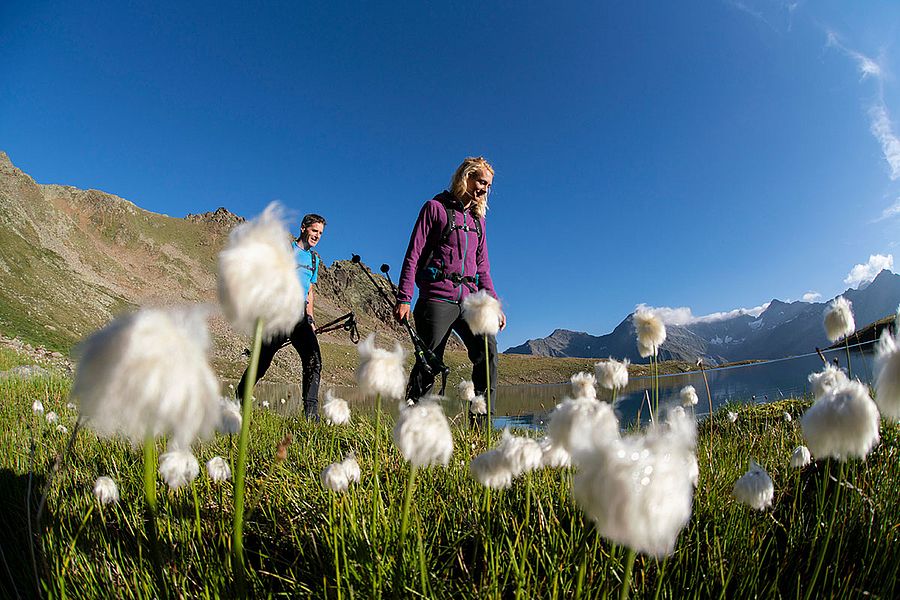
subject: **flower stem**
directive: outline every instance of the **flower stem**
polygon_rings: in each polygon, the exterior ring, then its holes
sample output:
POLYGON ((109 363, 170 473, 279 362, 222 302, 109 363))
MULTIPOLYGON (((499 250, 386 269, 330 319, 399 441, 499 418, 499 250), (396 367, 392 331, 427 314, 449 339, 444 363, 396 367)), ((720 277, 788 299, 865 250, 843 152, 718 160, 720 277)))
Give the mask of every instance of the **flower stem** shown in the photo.
POLYGON ((415 465, 410 464, 410 470, 407 488, 404 500, 403 510, 401 524, 400 550, 401 556, 403 552, 408 526, 408 519, 411 501, 413 493, 417 469, 415 465))
POLYGON ((379 448, 380 444, 381 422, 381 395, 377 393, 376 398, 375 433, 374 453, 373 460, 374 482, 374 490, 372 508, 372 517, 373 541, 375 536, 378 512, 378 505, 380 502, 380 480, 379 465, 380 453, 379 448))
POLYGON ((234 496, 233 547, 233 558, 235 562, 235 568, 239 573, 239 585, 243 578, 245 563, 243 540, 244 509, 248 446, 249 442, 249 430, 252 408, 252 400, 261 348, 263 324, 263 319, 257 319, 252 352, 243 392, 241 428, 238 445, 238 459, 234 479, 234 496))
MULTIPOLYGON (((837 488, 831 499, 833 501, 831 518, 829 522, 828 529, 823 546, 819 554, 815 570, 804 595, 804 600, 809 600, 812 596, 816 584, 825 558, 836 518, 838 501, 839 501, 841 490, 841 481, 843 478, 843 463, 841 463, 837 483, 837 488)), ((828 485, 830 477, 830 464, 826 471, 825 477, 822 483, 823 488, 828 485)), ((827 498, 827 493, 822 495, 827 498)))
POLYGON ((191 486, 193 497, 195 511, 196 527, 196 531, 198 540, 202 539, 200 514, 199 501, 195 482, 191 482, 191 486))
POLYGON ((849 347, 849 335, 845 339, 845 346, 847 357, 848 376, 852 381, 852 371, 850 354, 849 347))
POLYGON ((145 438, 143 450, 144 470, 144 488, 146 509, 145 522, 146 533, 150 547, 151 559, 160 594, 163 593, 162 567, 159 553, 156 517, 157 508, 156 477, 156 463, 157 465, 155 441, 151 435, 145 438))
POLYGON ((636 554, 633 549, 629 548, 627 552, 625 572, 623 576, 622 585, 620 592, 620 600, 626 600, 629 596, 632 574, 634 562, 635 562, 636 554))

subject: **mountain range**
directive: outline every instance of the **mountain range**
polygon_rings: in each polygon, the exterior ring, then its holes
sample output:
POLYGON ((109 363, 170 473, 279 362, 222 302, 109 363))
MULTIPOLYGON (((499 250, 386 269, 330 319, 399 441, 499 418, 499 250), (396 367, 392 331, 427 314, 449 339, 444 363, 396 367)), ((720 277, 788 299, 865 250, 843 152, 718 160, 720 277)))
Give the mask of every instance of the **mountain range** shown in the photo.
MULTIPOLYGON (((661 360, 671 359, 693 361, 701 357, 709 364, 757 359, 769 359, 804 354, 829 345, 823 325, 823 315, 827 303, 798 301, 787 303, 774 298, 758 317, 745 314, 713 321, 700 320, 684 325, 667 325, 667 338, 660 348, 661 360)), ((547 337, 528 341, 523 344, 507 349, 505 353, 561 357, 602 358, 627 358, 633 361, 641 360, 637 352, 632 312, 610 334, 595 336, 588 333, 557 329, 547 337)), ((845 291, 842 295, 851 301, 856 323, 860 327, 896 312, 900 301, 900 276, 884 269, 867 285, 845 291)))

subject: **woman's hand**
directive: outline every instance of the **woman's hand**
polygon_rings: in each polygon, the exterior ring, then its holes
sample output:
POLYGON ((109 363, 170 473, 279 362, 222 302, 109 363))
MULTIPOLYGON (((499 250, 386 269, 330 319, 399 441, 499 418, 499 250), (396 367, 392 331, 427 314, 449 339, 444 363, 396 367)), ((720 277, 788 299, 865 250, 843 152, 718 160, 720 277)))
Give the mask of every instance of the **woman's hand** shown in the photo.
POLYGON ((410 313, 410 304, 398 302, 395 306, 393 311, 394 315, 398 322, 403 322, 404 320, 408 320, 410 313))
POLYGON ((501 310, 500 315, 500 323, 499 328, 501 331, 505 328, 506 324, 506 318, 505 314, 501 310))

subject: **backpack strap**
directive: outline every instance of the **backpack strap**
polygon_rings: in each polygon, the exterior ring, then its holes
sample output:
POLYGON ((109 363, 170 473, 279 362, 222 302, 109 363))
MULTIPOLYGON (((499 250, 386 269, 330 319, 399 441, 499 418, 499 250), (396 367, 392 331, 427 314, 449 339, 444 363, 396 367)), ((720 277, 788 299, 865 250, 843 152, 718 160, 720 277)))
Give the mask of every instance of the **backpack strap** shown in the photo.
POLYGON ((313 265, 312 266, 312 278, 317 278, 318 270, 319 266, 321 263, 321 259, 317 252, 311 248, 309 250, 310 254, 311 252, 313 265))

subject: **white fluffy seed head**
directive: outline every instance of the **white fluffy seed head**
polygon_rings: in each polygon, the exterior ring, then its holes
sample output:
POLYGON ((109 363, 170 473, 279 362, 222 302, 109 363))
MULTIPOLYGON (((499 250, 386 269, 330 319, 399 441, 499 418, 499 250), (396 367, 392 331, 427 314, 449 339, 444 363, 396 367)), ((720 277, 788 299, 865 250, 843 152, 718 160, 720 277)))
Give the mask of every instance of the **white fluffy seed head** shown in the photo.
POLYGON ((501 316, 501 309, 500 302, 485 290, 481 290, 475 293, 470 294, 464 299, 461 306, 463 318, 474 335, 485 335, 494 336, 499 332, 501 316))
POLYGON ((496 449, 501 452, 506 460, 513 478, 541 467, 543 452, 539 443, 534 439, 512 435, 509 430, 505 428, 500 442, 496 449))
POLYGON ((404 371, 405 352, 398 342, 392 352, 375 346, 375 333, 368 335, 357 347, 360 359, 359 366, 356 372, 356 378, 361 390, 364 395, 373 396, 380 394, 385 398, 400 399, 405 393, 406 378, 404 371))
POLYGON ((665 424, 651 425, 644 434, 638 433, 598 445, 576 457, 578 467, 573 482, 573 495, 586 514, 593 520, 604 537, 642 553, 658 557, 671 554, 680 531, 690 519, 696 475, 696 459, 689 434, 692 421, 686 421, 683 416, 671 412, 665 424))
POLYGON ((174 449, 161 454, 159 461, 159 473, 166 484, 173 490, 178 489, 192 482, 199 474, 199 464, 197 460, 189 450, 174 449))
POLYGON ((474 399, 476 395, 473 381, 463 380, 459 382, 457 389, 458 389, 459 399, 465 402, 470 402, 474 399))
POLYGON ((52 411, 45 413, 45 417, 46 421, 50 424, 53 424, 57 422, 59 417, 57 413, 52 411))
POLYGON ((727 414, 727 418, 730 423, 734 423, 737 421, 738 417, 737 413, 733 412, 734 411, 729 411, 727 414))
POLYGON ((876 402, 883 417, 897 421, 900 420, 900 316, 895 326, 896 334, 892 335, 887 329, 884 330, 876 347, 875 359, 876 367, 876 402))
POLYGON ((206 464, 207 473, 212 480, 216 482, 224 482, 231 478, 231 470, 226 460, 223 457, 217 456, 208 461, 206 464))
POLYGON ((696 391, 693 385, 689 385, 682 388, 679 394, 679 396, 683 407, 689 407, 697 405, 699 401, 699 399, 696 391))
POLYGON ((470 462, 470 473, 476 481, 485 486, 494 489, 503 489, 507 488, 511 485, 513 477, 508 461, 501 451, 495 448, 477 456, 470 462))
POLYGON ((844 461, 850 458, 864 458, 879 441, 879 415, 877 407, 869 395, 867 387, 857 381, 853 381, 830 391, 817 400, 804 414, 801 420, 802 431, 812 454, 820 458, 832 457, 844 461))
POLYGON ((653 311, 645 308, 636 310, 633 316, 633 322, 636 332, 639 354, 644 358, 657 355, 659 347, 663 344, 666 338, 666 329, 662 319, 657 316, 653 311))
POLYGON ((570 467, 572 463, 571 455, 561 446, 553 443, 552 439, 548 435, 538 441, 542 451, 542 455, 541 466, 547 468, 559 468, 570 467))
POLYGON ((596 384, 596 379, 594 375, 586 372, 580 372, 575 374, 570 378, 570 382, 573 395, 575 398, 596 399, 597 395, 595 386, 596 384))
POLYGON ((321 474, 321 479, 323 486, 332 491, 337 493, 341 493, 348 490, 350 481, 345 464, 342 462, 335 462, 324 469, 321 474))
POLYGON ((793 417, 792 416, 789 412, 785 411, 783 414, 783 417, 784 421, 788 423, 792 422, 793 417))
POLYGON ((620 362, 610 357, 607 361, 595 363, 595 374, 600 386, 609 390, 619 390, 625 388, 628 383, 628 371, 627 369, 629 362, 628 358, 620 362))
POLYGON ((774 486, 771 478, 765 470, 752 459, 748 471, 735 482, 732 493, 737 500, 757 510, 764 510, 772 504, 774 493, 774 486))
POLYGON ((297 274, 297 266, 290 243, 290 234, 282 221, 282 212, 278 203, 271 203, 260 216, 237 227, 231 232, 227 245, 218 255, 218 296, 225 316, 237 332, 250 337, 254 336, 257 318, 263 319, 263 337, 267 340, 280 333, 290 332, 304 314, 305 304, 303 289, 297 274))
POLYGON ((452 454, 453 442, 449 424, 436 397, 425 397, 417 404, 402 409, 393 431, 393 439, 404 458, 414 466, 420 467, 438 464, 446 466, 452 454))
POLYGON ((336 425, 343 425, 350 422, 350 409, 348 403, 344 400, 334 396, 332 390, 328 389, 325 394, 325 403, 323 406, 323 413, 326 421, 331 424, 336 425))
POLYGON ((80 405, 80 411, 89 427, 104 436, 123 436, 137 446, 142 444, 145 438, 167 435, 176 446, 187 447, 195 440, 211 434, 220 417, 218 381, 207 361, 209 337, 206 325, 207 309, 193 308, 144 309, 118 318, 84 340, 77 349, 78 360, 72 394, 80 405))
POLYGON ((352 483, 359 483, 361 479, 361 469, 353 453, 349 453, 342 462, 348 481, 352 483))
POLYGON ((229 398, 222 396, 219 400, 219 419, 216 427, 217 431, 224 435, 234 435, 240 433, 242 422, 241 406, 229 398))
POLYGON ((793 451, 790 462, 790 466, 794 468, 802 468, 808 465, 811 461, 811 454, 808 448, 804 445, 800 445, 793 451))
POLYGON ((41 401, 39 400, 35 400, 32 405, 32 407, 33 413, 38 414, 43 414, 44 412, 44 407, 41 401))
POLYGON ((846 300, 843 296, 839 296, 826 306, 824 313, 824 325, 828 339, 833 342, 841 338, 852 334, 855 330, 855 323, 850 301, 846 300))
POLYGON ((548 434, 554 444, 560 446, 576 459, 579 451, 591 448, 596 445, 614 440, 619 437, 619 426, 612 407, 609 404, 587 399, 566 399, 551 412, 548 428, 548 434))
POLYGON ((472 414, 481 415, 485 415, 487 412, 487 407, 485 398, 483 395, 479 395, 472 398, 469 409, 472 414))
POLYGON ((116 483, 110 477, 104 476, 100 476, 95 482, 93 489, 93 493, 96 498, 102 505, 106 505, 118 503, 119 499, 119 492, 116 483))
POLYGON ((809 375, 808 380, 811 386, 813 392, 814 398, 818 399, 833 389, 849 383, 849 380, 844 371, 831 364, 826 364, 823 370, 809 375))

